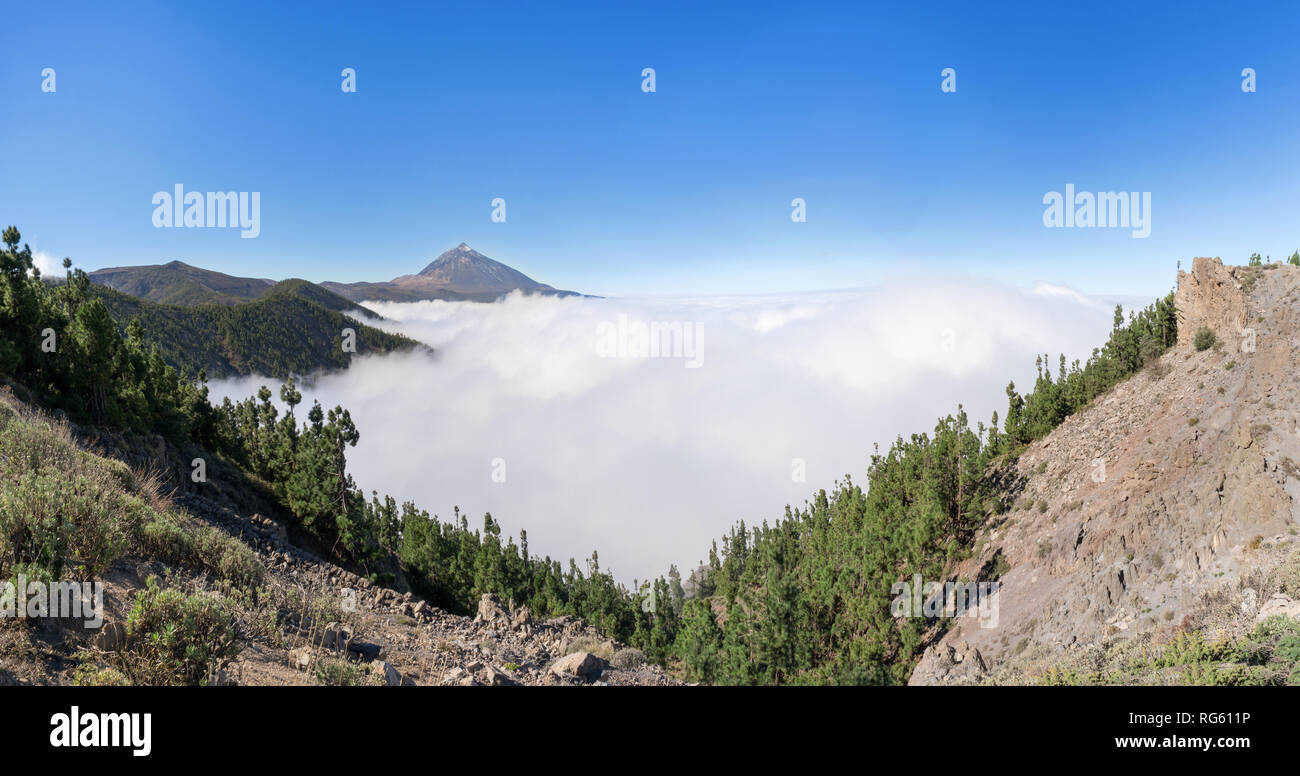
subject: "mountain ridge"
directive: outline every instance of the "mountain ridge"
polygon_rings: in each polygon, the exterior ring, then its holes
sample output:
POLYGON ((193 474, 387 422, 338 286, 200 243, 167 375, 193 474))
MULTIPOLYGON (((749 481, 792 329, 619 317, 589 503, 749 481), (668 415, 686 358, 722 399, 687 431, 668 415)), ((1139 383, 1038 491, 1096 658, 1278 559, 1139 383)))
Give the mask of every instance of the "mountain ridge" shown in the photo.
POLYGON ((141 265, 104 268, 88 273, 92 281, 128 295, 164 304, 187 305, 207 303, 231 305, 255 299, 275 284, 274 280, 237 277, 187 264, 177 260, 159 265, 141 265))
MULTIPOLYGON (((561 296, 580 295, 575 292, 556 289, 481 253, 462 242, 455 247, 442 253, 417 273, 399 276, 388 281, 363 281, 347 283, 328 281, 313 284, 356 305, 369 301, 411 302, 428 300, 493 302, 514 291, 530 294, 561 296)), ((278 283, 274 280, 233 276, 174 260, 165 264, 110 267, 88 273, 92 282, 131 296, 158 303, 185 306, 212 304, 231 306, 259 299, 278 283)))
POLYGON ((464 241, 442 253, 416 274, 403 275, 386 282, 337 283, 325 282, 322 286, 353 301, 417 301, 434 300, 492 302, 514 291, 551 296, 574 296, 576 292, 555 289, 473 249, 464 241))
POLYGON ((379 317, 317 285, 301 279, 289 279, 269 287, 258 299, 231 304, 169 305, 131 296, 106 286, 91 286, 91 293, 102 301, 122 332, 131 320, 138 319, 142 324, 146 344, 157 346, 165 362, 190 375, 202 370, 211 378, 258 374, 281 379, 323 370, 348 368, 352 356, 339 345, 343 329, 355 330, 357 353, 405 350, 424 346, 401 335, 386 332, 362 322, 379 317))

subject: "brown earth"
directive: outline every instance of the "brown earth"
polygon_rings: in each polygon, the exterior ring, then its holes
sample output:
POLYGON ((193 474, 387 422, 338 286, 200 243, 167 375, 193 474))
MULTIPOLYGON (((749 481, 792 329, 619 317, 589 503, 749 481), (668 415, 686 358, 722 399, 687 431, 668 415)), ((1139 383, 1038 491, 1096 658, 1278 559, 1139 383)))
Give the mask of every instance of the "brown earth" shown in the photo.
POLYGON ((982 569, 1010 566, 1001 576, 995 619, 963 618, 925 652, 911 679, 912 684, 1033 681, 1046 667, 1069 663, 1089 651, 1128 641, 1159 641, 1180 628, 1212 628, 1227 636, 1244 632, 1267 612, 1300 614, 1300 603, 1268 590, 1270 570, 1297 545, 1300 487, 1299 389, 1296 382, 1297 335, 1300 331, 1300 267, 1224 267, 1218 259, 1197 258, 1190 273, 1180 272, 1177 294, 1180 342, 1154 365, 1108 392, 1030 447, 1005 472, 1007 481, 1021 483, 1014 507, 980 531, 974 556, 954 572, 953 580, 977 579, 982 569), (1203 325, 1215 330, 1221 344, 1198 353, 1192 345, 1194 331, 1203 325))

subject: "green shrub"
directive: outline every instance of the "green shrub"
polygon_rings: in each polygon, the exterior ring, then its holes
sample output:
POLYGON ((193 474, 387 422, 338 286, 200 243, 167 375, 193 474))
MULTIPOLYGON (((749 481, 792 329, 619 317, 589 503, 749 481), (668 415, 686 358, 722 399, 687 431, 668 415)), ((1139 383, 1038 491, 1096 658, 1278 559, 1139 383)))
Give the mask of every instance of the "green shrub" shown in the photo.
POLYGON ((137 477, 125 464, 78 450, 65 426, 42 417, 9 409, 0 420, 0 575, 13 576, 21 566, 30 578, 58 579, 70 569, 82 580, 99 576, 124 552, 132 546, 163 561, 208 570, 217 577, 248 589, 260 584, 264 571, 255 554, 239 541, 216 528, 169 509, 166 499, 159 495, 157 477, 137 477))
POLYGON ((1279 659, 1291 662, 1300 661, 1300 635, 1291 634, 1283 637, 1278 643, 1274 651, 1274 655, 1279 659))
POLYGON ((989 574, 989 578, 993 580, 997 580, 1011 570, 1011 565, 1001 550, 998 550, 993 560, 989 574))
POLYGON ((19 564, 34 564, 55 578, 63 576, 65 563, 70 559, 78 579, 88 579, 99 575, 127 548, 140 521, 144 505, 137 498, 109 489, 103 482, 85 474, 70 474, 27 472, 0 480, 0 567, 5 573, 19 564))
POLYGON ((209 683, 217 671, 235 657, 239 650, 234 620, 219 600, 201 594, 189 595, 177 590, 160 588, 155 577, 150 577, 138 595, 127 620, 127 671, 137 683, 155 685, 196 685, 209 683))
POLYGON ((624 648, 615 652, 610 662, 611 666, 617 669, 628 670, 635 669, 645 664, 646 660, 644 653, 637 649, 633 648, 624 648))
POLYGON ((1250 665, 1261 665, 1268 662, 1273 651, 1268 644, 1259 641, 1247 639, 1237 644, 1231 652, 1230 657, 1233 661, 1250 665))
POLYGON ((1210 663, 1192 663, 1185 666, 1180 673, 1179 685, 1210 686, 1239 686, 1252 683, 1250 674, 1244 666, 1233 664, 1223 666, 1210 663))
POLYGON ((264 567, 254 552, 237 539, 212 526, 197 521, 180 512, 159 513, 151 510, 138 535, 139 548, 145 553, 165 562, 180 564, 210 571, 213 575, 238 587, 252 589, 260 585, 264 577, 264 567))
POLYGON ((370 669, 368 665, 329 658, 316 661, 312 670, 313 676, 322 684, 329 686, 376 686, 381 684, 380 676, 370 669))
POLYGON ((1219 339, 1213 330, 1206 326, 1202 326, 1195 332, 1193 340, 1194 347, 1198 351, 1204 351, 1213 347, 1219 343, 1219 339))
POLYGON ((93 663, 84 663, 75 670, 73 681, 76 686, 126 686, 131 684, 129 678, 120 671, 114 668, 93 663))
POLYGON ((1199 663, 1217 662, 1224 659, 1232 648, 1230 642, 1209 642, 1198 632, 1180 632, 1160 652, 1150 659, 1149 664, 1155 668, 1160 668, 1199 663))

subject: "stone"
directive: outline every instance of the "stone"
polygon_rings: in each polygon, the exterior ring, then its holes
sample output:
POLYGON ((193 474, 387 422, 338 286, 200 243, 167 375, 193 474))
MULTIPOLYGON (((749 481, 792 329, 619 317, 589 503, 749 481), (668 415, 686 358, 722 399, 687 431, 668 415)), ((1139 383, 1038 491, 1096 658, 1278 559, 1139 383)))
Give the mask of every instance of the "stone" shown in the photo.
POLYGON ((585 681, 592 681, 600 676, 607 664, 604 660, 590 653, 578 651, 561 657, 552 664, 550 671, 558 676, 576 677, 585 681))
POLYGON ((300 647, 290 651, 289 661, 289 665, 298 670, 306 670, 311 666, 313 659, 313 653, 311 647, 300 647))
POLYGON ((493 594, 484 594, 481 598, 479 603, 477 616, 474 622, 493 622, 500 619, 504 619, 508 620, 509 616, 499 597, 493 594))
POLYGON ((126 629, 120 622, 106 622, 95 636, 93 643, 95 648, 107 652, 115 652, 125 644, 127 637, 126 629))
POLYGON ((377 661, 370 664, 371 670, 376 676, 381 677, 386 686, 400 686, 402 683, 402 677, 395 667, 384 661, 377 661))
POLYGON ((1295 618, 1300 618, 1300 601, 1294 601, 1285 595, 1277 594, 1259 608, 1255 621, 1259 622, 1273 616, 1285 616, 1295 618))
POLYGON ((341 651, 347 649, 351 638, 351 633, 338 622, 330 622, 321 632, 313 643, 322 648, 341 651))
POLYGON ((492 686, 517 686, 519 683, 512 675, 502 669, 492 666, 487 666, 480 672, 478 677, 485 685, 492 686))
POLYGON ((359 640, 354 640, 348 644, 347 651, 351 654, 355 655, 363 661, 368 662, 375 660, 381 657, 383 653, 383 648, 381 645, 359 640))

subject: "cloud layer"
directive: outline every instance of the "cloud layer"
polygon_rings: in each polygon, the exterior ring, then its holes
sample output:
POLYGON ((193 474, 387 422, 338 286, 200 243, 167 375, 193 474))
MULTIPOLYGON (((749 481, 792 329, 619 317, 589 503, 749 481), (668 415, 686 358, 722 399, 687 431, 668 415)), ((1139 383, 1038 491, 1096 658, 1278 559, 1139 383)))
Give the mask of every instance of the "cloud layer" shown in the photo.
MULTIPOLYGON (((862 482, 874 442, 886 448, 896 436, 932 430, 936 418, 964 403, 973 423, 1005 410, 1005 385, 1014 378, 1022 391, 1031 385, 1036 353, 1083 358, 1104 341, 1111 324, 1111 305, 1064 289, 1044 286, 1029 292, 984 282, 937 280, 891 284, 870 290, 775 296, 666 299, 561 299, 513 295, 498 304, 430 302, 368 305, 390 320, 382 325, 430 344, 437 353, 361 357, 344 373, 321 376, 303 394, 351 409, 362 438, 349 460, 359 486, 415 503, 446 520, 458 504, 476 526, 488 511, 512 534, 526 528, 532 551, 566 561, 599 550, 602 564, 625 582, 663 574, 672 562, 684 569, 707 557, 710 542, 736 521, 774 521, 847 473, 862 482), (637 353, 652 323, 656 332, 699 331, 698 368, 688 368, 689 353, 659 358, 607 357, 608 352, 637 353), (798 458, 806 468, 806 482, 794 481, 798 458), (611 352, 610 336, 624 347, 611 352)), ((265 379, 249 378, 213 384, 213 397, 250 395, 265 379)))

